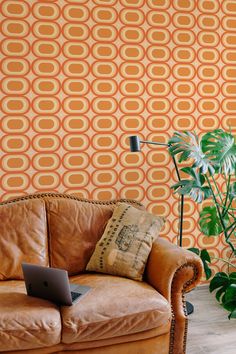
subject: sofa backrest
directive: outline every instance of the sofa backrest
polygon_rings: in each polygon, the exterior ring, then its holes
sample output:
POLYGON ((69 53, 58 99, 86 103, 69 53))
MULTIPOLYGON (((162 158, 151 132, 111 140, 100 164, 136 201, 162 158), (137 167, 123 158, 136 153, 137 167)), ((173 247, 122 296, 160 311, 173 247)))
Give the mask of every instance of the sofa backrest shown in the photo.
POLYGON ((118 201, 124 201, 133 205, 139 208, 144 208, 140 203, 130 200, 94 201, 78 198, 69 194, 49 193, 41 193, 39 194, 33 194, 10 201, 0 203, 0 280, 13 279, 22 279, 21 262, 27 262, 47 266, 57 267, 68 270, 69 275, 73 275, 83 272, 95 248, 97 242, 101 237, 105 228, 106 224, 112 215, 115 206, 118 201))
POLYGON ((20 200, 15 203, 8 203, 0 206, 0 280, 11 279, 22 279, 21 262, 23 261, 38 264, 44 266, 49 266, 48 244, 47 235, 47 225, 45 205, 44 201, 39 199, 33 200, 20 200))
POLYGON ((87 264, 92 254, 96 244, 102 235, 106 224, 112 214, 113 206, 111 205, 103 205, 88 203, 76 200, 63 198, 51 198, 46 200, 46 205, 48 222, 49 238, 50 262, 51 266, 66 269, 70 275, 77 274, 85 270, 87 264))

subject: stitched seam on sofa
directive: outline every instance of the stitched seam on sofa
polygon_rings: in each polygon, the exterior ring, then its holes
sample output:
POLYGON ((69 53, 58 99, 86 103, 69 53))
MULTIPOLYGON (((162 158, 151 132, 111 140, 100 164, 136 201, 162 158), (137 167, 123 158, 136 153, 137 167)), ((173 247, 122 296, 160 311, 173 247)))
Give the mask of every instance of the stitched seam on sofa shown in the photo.
POLYGON ((62 328, 58 326, 57 327, 46 329, 39 328, 37 329, 25 328, 25 327, 22 329, 5 329, 7 330, 0 329, 0 333, 15 333, 19 332, 20 333, 27 331, 31 333, 32 332, 36 332, 40 331, 40 333, 44 332, 46 333, 51 332, 58 331, 59 328, 62 328))
POLYGON ((47 212, 45 200, 41 200, 43 201, 43 207, 45 214, 44 220, 45 222, 46 228, 45 232, 46 230, 46 241, 47 247, 46 245, 47 249, 47 262, 50 266, 50 255, 49 238, 49 231, 48 227, 47 212))
MULTIPOLYGON (((108 320, 105 320, 93 322, 86 324, 84 324, 80 325, 80 328, 91 326, 102 323, 111 322, 113 322, 122 319, 128 318, 139 315, 148 313, 157 312, 158 315, 161 312, 158 310, 150 310, 146 311, 138 312, 136 313, 119 317, 112 318, 108 320)), ((68 328, 72 328, 67 326, 66 326, 65 322, 63 322, 63 325, 68 328)), ((171 318, 171 315, 168 319, 168 322, 171 318)))
POLYGON ((50 201, 43 201, 45 202, 46 214, 47 222, 48 238, 48 244, 49 260, 49 266, 51 267, 53 266, 52 257, 52 251, 51 236, 50 219, 50 201))
POLYGON ((157 333, 153 333, 149 334, 149 331, 156 330, 156 328, 150 329, 151 328, 140 331, 131 333, 123 334, 116 336, 111 337, 99 338, 91 340, 91 338, 87 339, 79 339, 79 342, 65 343, 66 344, 72 344, 80 343, 84 345, 88 345, 88 343, 92 343, 92 346, 87 347, 89 348, 84 348, 84 347, 81 349, 91 349, 96 348, 98 347, 94 347, 94 343, 96 346, 98 342, 99 343, 99 347, 101 347, 119 344, 125 343, 123 344, 129 343, 135 341, 139 341, 151 339, 161 336, 169 335, 169 330, 166 332, 160 334, 159 331, 157 335, 157 333), (144 333, 144 337, 138 338, 132 338, 135 336, 139 335, 144 333), (125 342, 120 342, 120 339, 125 340, 125 342), (101 340, 105 342, 101 346, 101 340), (112 343, 109 343, 110 340, 112 340, 112 343), (146 334, 148 331, 148 335, 146 334))

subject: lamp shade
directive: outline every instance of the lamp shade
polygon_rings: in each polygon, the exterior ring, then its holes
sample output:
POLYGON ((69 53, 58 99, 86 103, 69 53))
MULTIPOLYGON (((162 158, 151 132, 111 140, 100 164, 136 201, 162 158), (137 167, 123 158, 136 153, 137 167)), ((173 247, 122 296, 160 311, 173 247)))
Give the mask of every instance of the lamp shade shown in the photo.
POLYGON ((139 152, 141 151, 140 144, 140 138, 137 136, 131 136, 129 137, 130 143, 130 151, 133 152, 139 152))

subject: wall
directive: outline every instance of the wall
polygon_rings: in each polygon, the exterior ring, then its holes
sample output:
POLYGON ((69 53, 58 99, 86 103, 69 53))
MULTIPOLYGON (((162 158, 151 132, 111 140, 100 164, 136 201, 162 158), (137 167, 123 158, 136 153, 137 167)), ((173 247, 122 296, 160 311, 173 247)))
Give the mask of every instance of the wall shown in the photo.
MULTIPOLYGON (((175 130, 195 130, 199 133, 220 127, 227 129, 230 124, 235 131, 236 123, 236 66, 236 2, 232 0, 146 0, 89 0, 31 1, 1 0, 1 30, 2 34, 1 65, 1 177, 0 192, 2 200, 37 191, 57 191, 77 194, 86 198, 105 199, 120 197, 135 198, 143 202, 151 212, 162 214, 167 220, 163 234, 175 243, 175 235, 178 231, 178 198, 171 193, 170 186, 175 180, 173 166, 165 148, 152 148, 145 146, 141 154, 130 154, 126 137, 137 133, 143 138, 166 142, 175 130)), ((225 254, 227 248, 216 238, 206 238, 201 235, 196 225, 197 215, 195 204, 187 199, 185 208, 184 245, 204 247, 207 243, 217 257, 225 254)))

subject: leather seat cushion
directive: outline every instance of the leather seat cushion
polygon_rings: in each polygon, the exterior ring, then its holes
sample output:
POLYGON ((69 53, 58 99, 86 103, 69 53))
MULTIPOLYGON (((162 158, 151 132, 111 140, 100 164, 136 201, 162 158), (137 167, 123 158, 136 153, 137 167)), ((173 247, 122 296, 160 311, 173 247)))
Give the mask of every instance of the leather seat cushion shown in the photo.
POLYGON ((41 348, 54 345, 60 343, 61 337, 61 322, 60 313, 58 307, 49 301, 37 298, 27 296, 26 293, 24 283, 21 281, 0 281, 0 351, 19 350, 23 350, 37 348, 41 348))
POLYGON ((71 343, 87 341, 93 341, 127 335, 138 333, 159 327, 163 327, 164 332, 159 334, 166 333, 171 317, 171 310, 170 305, 164 297, 159 294, 156 290, 146 283, 109 275, 99 274, 83 274, 83 275, 71 277, 70 282, 91 286, 92 289, 73 306, 61 308, 62 324, 62 342, 67 344, 71 343))

